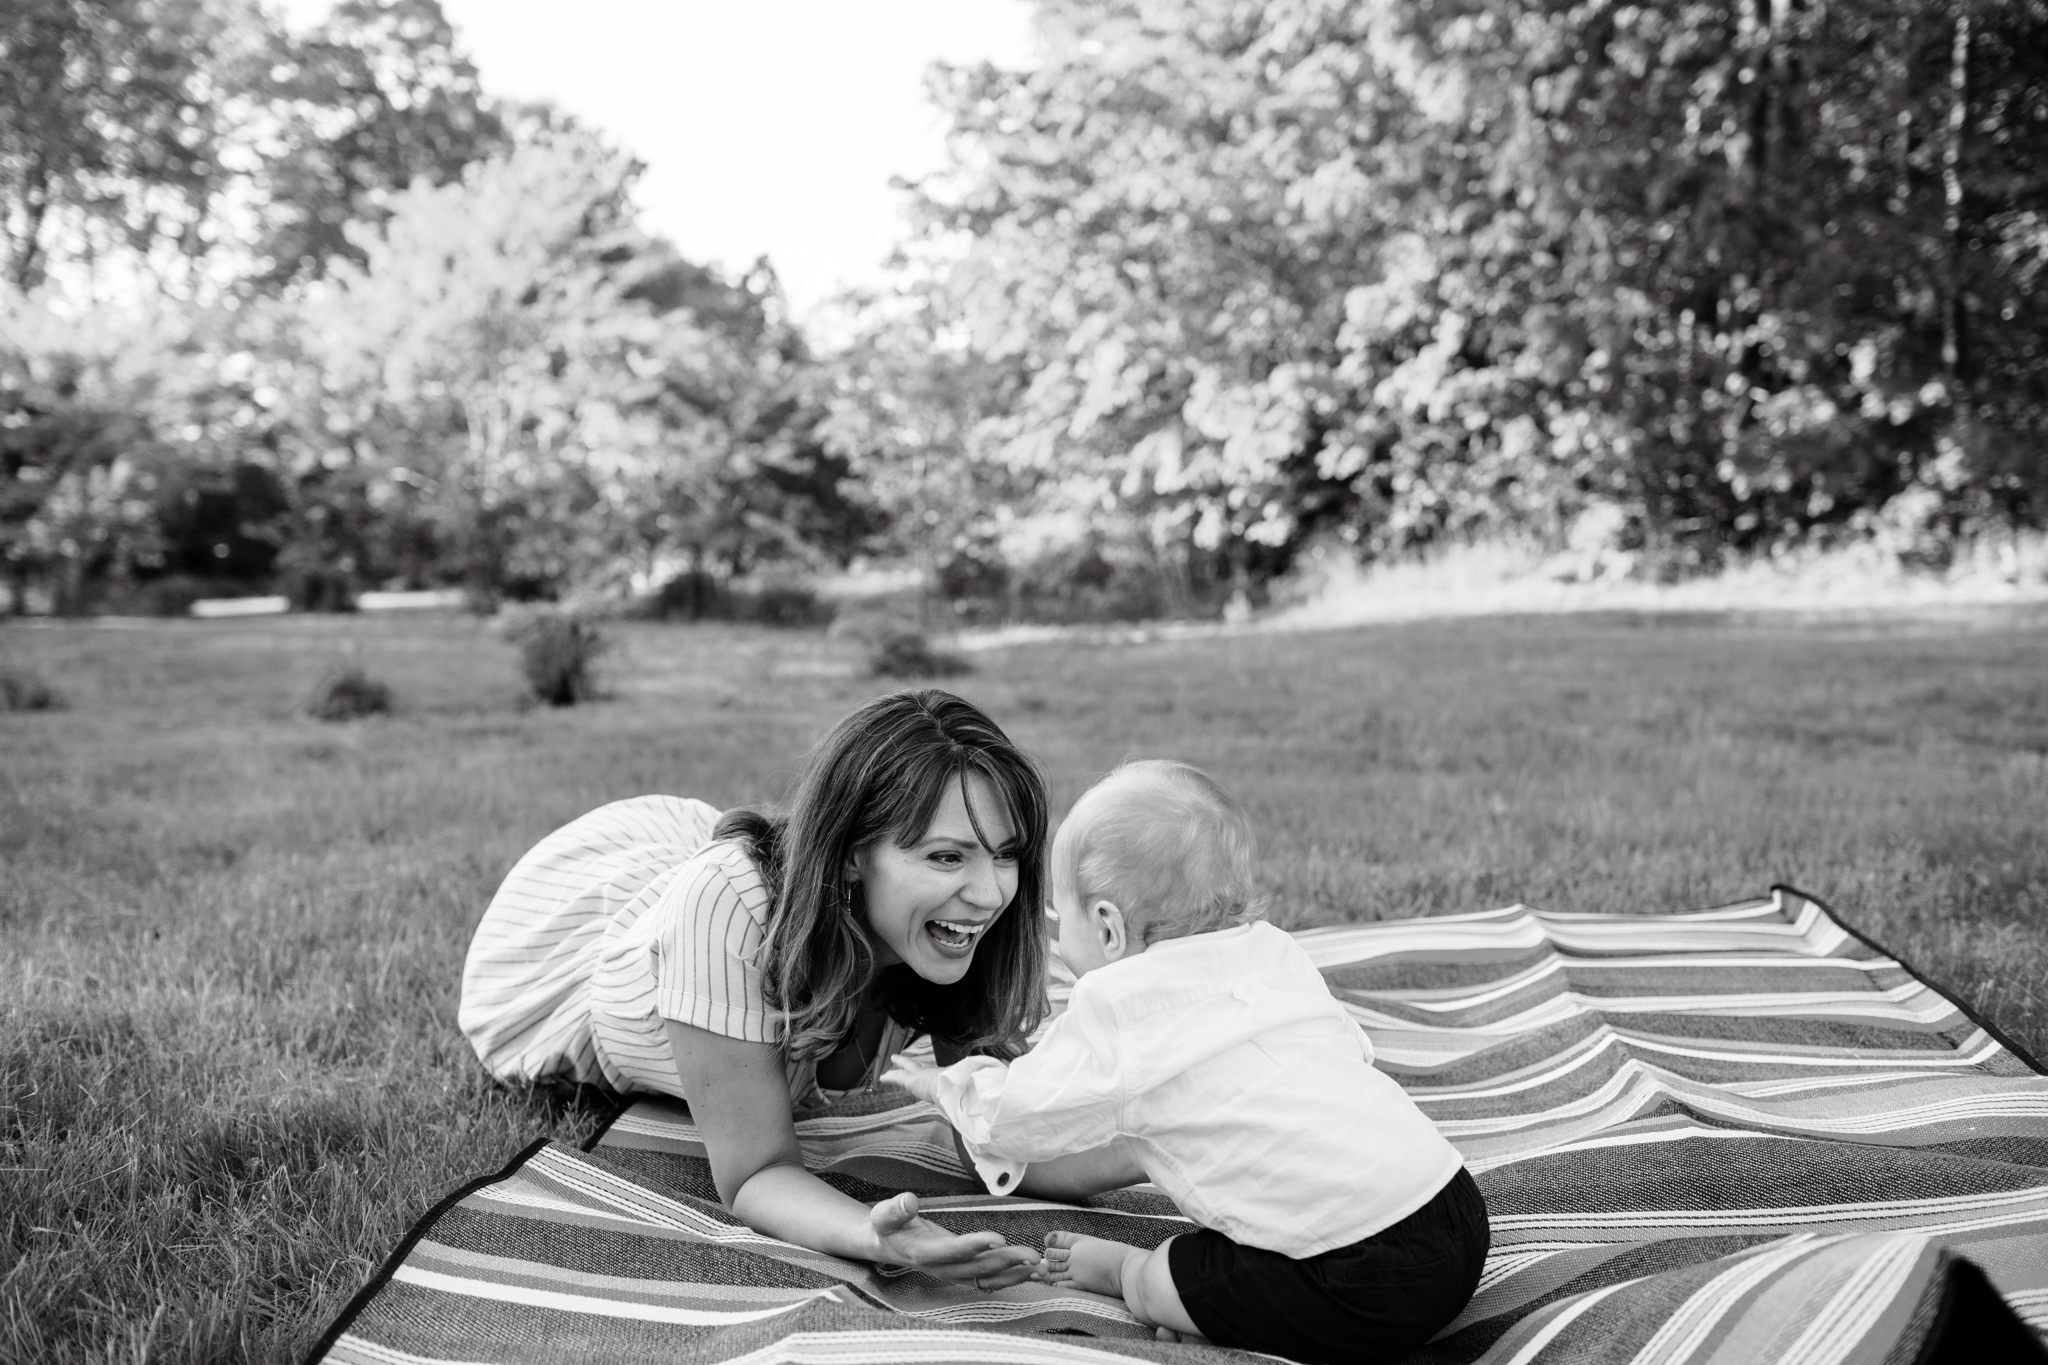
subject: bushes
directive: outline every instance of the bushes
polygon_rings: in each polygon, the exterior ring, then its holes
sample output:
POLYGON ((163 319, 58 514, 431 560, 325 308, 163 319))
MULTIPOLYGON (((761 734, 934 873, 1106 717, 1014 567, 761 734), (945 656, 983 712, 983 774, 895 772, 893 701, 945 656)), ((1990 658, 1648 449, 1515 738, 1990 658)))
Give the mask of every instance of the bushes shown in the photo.
POLYGON ((1135 540, 1090 533, 1071 543, 1050 546, 1010 564, 993 545, 977 544, 960 549, 937 567, 933 585, 963 623, 1023 622, 1053 624, 1096 624, 1169 618, 1213 618, 1221 615, 1234 593, 1236 576, 1222 556, 1189 551, 1179 555, 1164 554, 1135 540))
POLYGON ((834 624, 833 634, 860 642, 870 675, 880 677, 907 678, 934 678, 954 676, 972 671, 972 664, 956 653, 935 647, 926 633, 915 623, 884 608, 850 613, 834 624))
POLYGON ((831 604, 820 600, 815 590, 791 581, 741 585, 702 571, 687 571, 666 581, 653 594, 637 603, 632 613, 637 618, 664 621, 735 621, 782 627, 815 627, 829 625, 834 615, 831 604))
POLYGON ((335 570, 320 568, 290 570, 281 576, 276 590, 290 598, 293 610, 303 612, 346 613, 356 610, 355 586, 349 575, 335 570))
POLYGON ((609 649, 610 643, 594 625, 572 616, 548 613, 524 617, 507 628, 506 636, 519 646, 523 671, 534 700, 553 706, 566 706, 598 698, 600 690, 594 669, 595 661, 609 649))
POLYGON ((797 584, 770 584, 742 590, 734 594, 734 619, 781 627, 812 627, 829 625, 834 615, 833 605, 820 600, 814 590, 797 584))
POLYGON ((309 714, 319 720, 335 722, 387 714, 392 710, 392 693, 388 685, 370 676, 358 667, 350 666, 331 673, 317 686, 307 708, 309 714))
POLYGON ((923 632, 908 627, 882 635, 870 644, 868 651, 869 670, 875 676, 902 678, 935 678, 955 676, 972 671, 972 665, 963 657, 955 653, 935 648, 923 632))
POLYGON ((62 709, 62 700, 43 679, 31 672, 0 668, 0 712, 18 712, 62 709))

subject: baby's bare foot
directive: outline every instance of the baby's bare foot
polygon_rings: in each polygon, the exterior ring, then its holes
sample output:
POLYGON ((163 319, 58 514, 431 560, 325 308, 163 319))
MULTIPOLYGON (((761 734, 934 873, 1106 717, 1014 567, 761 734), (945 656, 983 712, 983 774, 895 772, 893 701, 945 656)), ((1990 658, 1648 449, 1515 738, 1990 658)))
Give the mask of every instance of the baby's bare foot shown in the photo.
POLYGON ((1067 1283, 1084 1290, 1112 1297, 1122 1298, 1121 1276, 1124 1259, 1136 1249, 1122 1243, 1056 1230, 1045 1235, 1041 1266, 1033 1277, 1047 1283, 1067 1283))

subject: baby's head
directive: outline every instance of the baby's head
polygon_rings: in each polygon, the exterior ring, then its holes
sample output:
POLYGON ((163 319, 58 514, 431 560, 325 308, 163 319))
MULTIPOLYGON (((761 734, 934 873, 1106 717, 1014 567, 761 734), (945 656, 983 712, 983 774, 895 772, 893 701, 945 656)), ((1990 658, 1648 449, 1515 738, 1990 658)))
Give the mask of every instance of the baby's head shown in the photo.
POLYGON ((1255 847, 1250 821, 1241 806, 1209 776, 1180 761, 1142 760, 1124 764, 1082 795, 1061 823, 1050 850, 1050 884, 1060 923, 1060 951, 1077 975, 1143 950, 1158 941, 1224 928, 1258 918, 1252 877, 1255 847))

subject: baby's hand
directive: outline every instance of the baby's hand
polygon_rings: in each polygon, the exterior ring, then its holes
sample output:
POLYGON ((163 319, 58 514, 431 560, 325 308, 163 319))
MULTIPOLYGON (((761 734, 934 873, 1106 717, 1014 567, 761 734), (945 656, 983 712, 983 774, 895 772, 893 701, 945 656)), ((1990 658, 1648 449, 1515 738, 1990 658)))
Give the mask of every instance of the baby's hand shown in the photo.
POLYGON ((940 1073, 938 1069, 904 1053, 892 1055, 890 1068, 881 1074, 880 1081, 898 1086, 926 1102, 934 1102, 939 1089, 940 1073))

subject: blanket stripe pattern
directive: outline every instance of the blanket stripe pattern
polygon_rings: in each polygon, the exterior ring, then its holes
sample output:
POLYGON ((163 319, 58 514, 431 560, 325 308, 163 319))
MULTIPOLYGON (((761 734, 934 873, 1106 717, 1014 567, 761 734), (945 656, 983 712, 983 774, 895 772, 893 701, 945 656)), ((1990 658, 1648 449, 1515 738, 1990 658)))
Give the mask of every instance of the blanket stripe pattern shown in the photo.
MULTIPOLYGON (((1672 916, 1553 914, 1522 909, 1305 931, 1297 936, 1377 1046, 1379 1059, 1463 1151, 1489 1205, 1494 1239, 1480 1288, 1463 1315, 1411 1360, 1445 1365, 1610 1362, 1638 1365, 1790 1365, 2040 1359, 2048 1322, 2048 1077, 2032 1059, 1808 897, 1783 887, 1760 900, 1672 916)), ((720 1207, 690 1114, 674 1102, 638 1100, 585 1151, 538 1143, 500 1173, 465 1186, 427 1215, 308 1357, 335 1365, 411 1365, 415 1362, 1054 1363, 1252 1359, 1217 1347, 1157 1341, 1113 1299, 1031 1283, 990 1295, 805 1250, 752 1232, 720 1207)), ((1058 1227, 1151 1246, 1191 1226, 1149 1185, 1098 1197, 1082 1207, 979 1194, 935 1110, 890 1089, 855 1094, 798 1125, 807 1165, 864 1201, 912 1188, 931 1217, 956 1230, 992 1228, 1027 1246, 1058 1227)))

